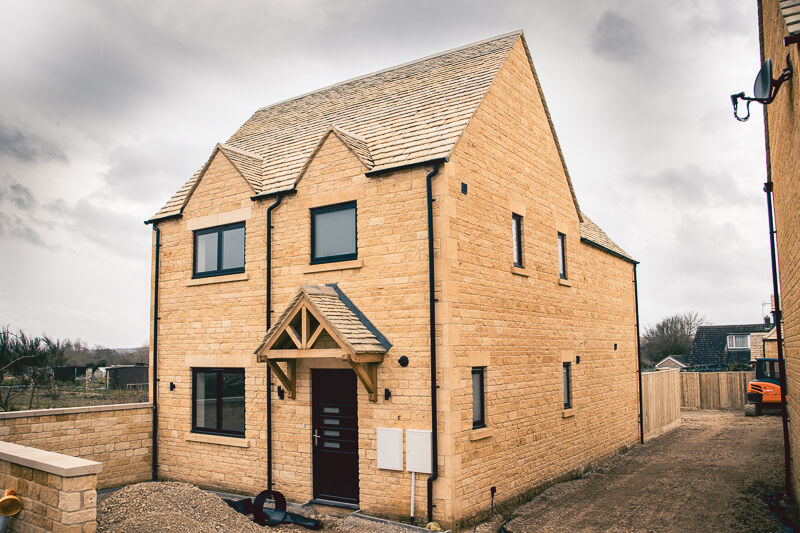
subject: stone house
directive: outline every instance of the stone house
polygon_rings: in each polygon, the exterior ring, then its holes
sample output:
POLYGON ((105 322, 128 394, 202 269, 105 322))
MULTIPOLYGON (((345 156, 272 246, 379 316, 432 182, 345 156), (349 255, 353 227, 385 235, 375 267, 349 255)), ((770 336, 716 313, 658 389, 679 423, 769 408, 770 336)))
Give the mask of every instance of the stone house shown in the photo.
POLYGON ((635 261, 580 210, 522 32, 514 32, 348 81, 260 109, 226 143, 216 145, 204 166, 147 222, 153 224, 153 367, 157 425, 156 477, 251 495, 271 485, 292 501, 334 504, 388 517, 425 517, 450 526, 487 511, 491 503, 515 499, 640 441, 635 261))
MULTIPOLYGON (((800 426, 793 421, 800 420, 800 410, 794 398, 800 397, 800 241, 797 237, 800 232, 800 185, 797 180, 800 173, 800 129, 797 124, 800 107, 800 7, 797 2, 788 0, 758 0, 761 61, 771 58, 777 72, 786 67, 787 57, 794 71, 793 77, 782 86, 775 99, 765 107, 765 127, 767 154, 767 172, 773 188, 773 200, 780 281, 780 299, 783 321, 782 325, 783 349, 786 362, 787 402, 791 456, 790 464, 795 495, 800 493, 800 426)), ((777 337, 773 346, 777 352, 777 337)))

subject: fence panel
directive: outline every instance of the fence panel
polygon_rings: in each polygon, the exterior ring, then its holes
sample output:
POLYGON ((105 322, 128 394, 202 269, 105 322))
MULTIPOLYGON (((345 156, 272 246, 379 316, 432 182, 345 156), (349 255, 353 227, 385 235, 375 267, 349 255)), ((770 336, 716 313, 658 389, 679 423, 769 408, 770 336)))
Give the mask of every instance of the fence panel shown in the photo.
POLYGON ((746 402, 746 383, 755 377, 755 372, 750 371, 742 372, 684 372, 680 374, 681 382, 681 407, 688 410, 707 409, 727 409, 734 410, 743 409, 746 402))
POLYGON ((644 439, 648 440, 664 433, 680 425, 681 411, 681 384, 680 373, 677 369, 642 374, 642 395, 643 409, 644 439))

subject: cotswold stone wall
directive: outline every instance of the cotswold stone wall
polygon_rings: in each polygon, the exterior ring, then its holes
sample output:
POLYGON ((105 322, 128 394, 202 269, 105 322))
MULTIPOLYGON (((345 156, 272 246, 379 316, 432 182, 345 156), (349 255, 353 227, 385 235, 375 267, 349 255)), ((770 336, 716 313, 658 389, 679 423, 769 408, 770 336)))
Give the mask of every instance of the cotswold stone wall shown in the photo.
POLYGON ((145 403, 9 412, 0 413, 0 440, 99 462, 103 465, 103 471, 97 476, 97 486, 102 489, 144 481, 151 479, 152 451, 152 404, 145 403))
POLYGON ((98 473, 102 468, 101 463, 5 442, 0 442, 0 487, 14 489, 22 502, 22 509, 18 514, 11 517, 9 531, 24 533, 93 533, 97 530, 96 515, 96 486, 98 473))
POLYGON ((774 200, 782 306, 784 323, 784 345, 787 369, 787 398, 789 411, 793 477, 796 495, 800 487, 800 424, 791 421, 800 420, 800 406, 797 401, 800 394, 800 238, 800 132, 800 57, 797 44, 784 47, 783 38, 788 35, 786 26, 780 12, 778 0, 759 0, 759 6, 762 59, 772 58, 775 78, 786 65, 786 57, 788 53, 795 73, 792 79, 783 85, 775 100, 766 107, 768 165, 774 185, 774 200))

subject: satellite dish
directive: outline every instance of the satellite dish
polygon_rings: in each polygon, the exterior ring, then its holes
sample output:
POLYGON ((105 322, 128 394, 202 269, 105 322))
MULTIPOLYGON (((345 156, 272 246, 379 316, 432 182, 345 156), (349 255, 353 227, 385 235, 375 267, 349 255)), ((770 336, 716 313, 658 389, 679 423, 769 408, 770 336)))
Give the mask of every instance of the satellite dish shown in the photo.
POLYGON ((757 76, 754 83, 754 97, 759 100, 767 100, 770 98, 772 86, 772 61, 769 57, 764 63, 757 76))

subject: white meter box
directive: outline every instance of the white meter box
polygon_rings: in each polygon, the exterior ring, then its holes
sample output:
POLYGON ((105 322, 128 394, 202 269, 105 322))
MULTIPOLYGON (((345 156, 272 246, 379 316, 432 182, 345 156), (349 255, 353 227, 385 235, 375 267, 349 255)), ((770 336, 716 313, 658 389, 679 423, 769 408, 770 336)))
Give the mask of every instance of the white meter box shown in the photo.
POLYGON ((431 450, 432 452, 432 435, 430 430, 406 430, 406 470, 411 472, 432 474, 431 450))
POLYGON ((403 471, 403 434, 402 429, 384 428, 377 428, 377 465, 379 469, 403 471))

